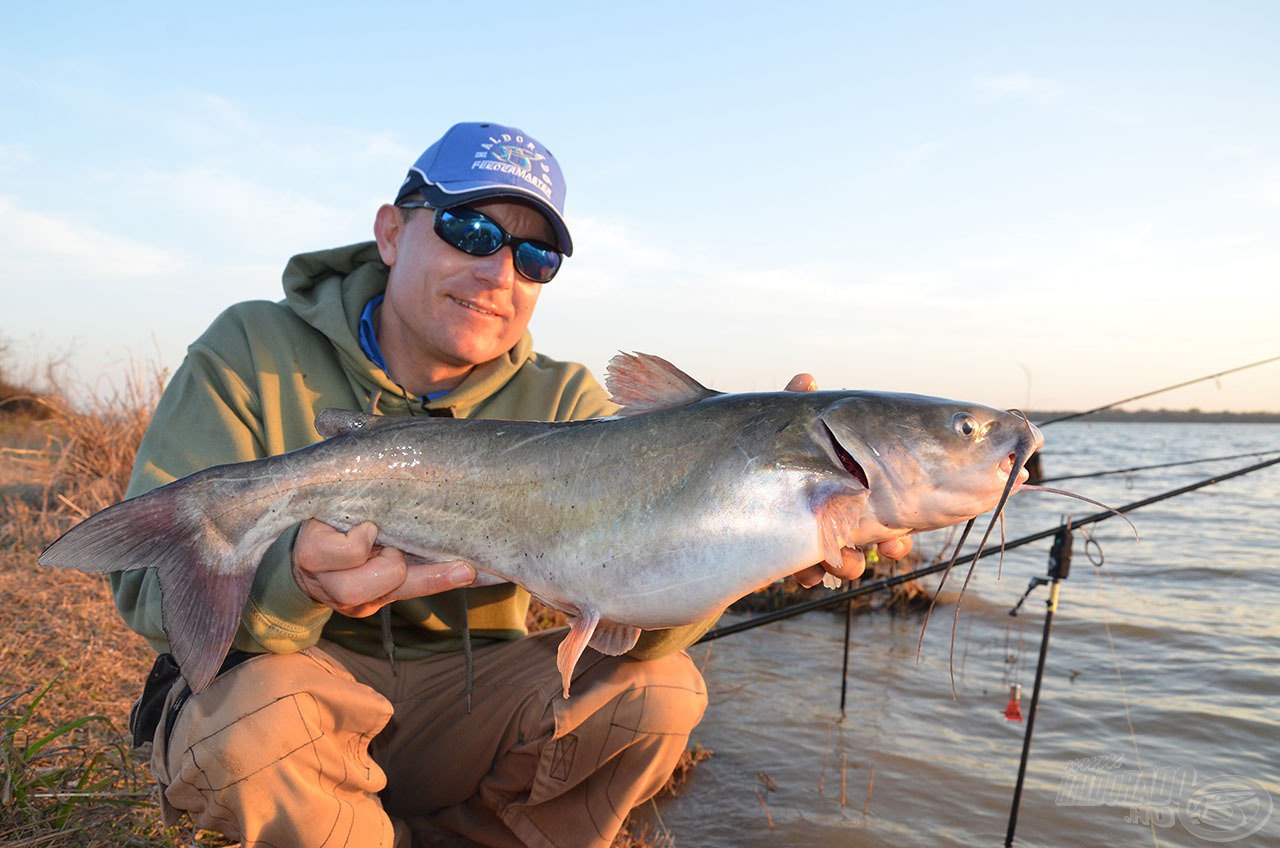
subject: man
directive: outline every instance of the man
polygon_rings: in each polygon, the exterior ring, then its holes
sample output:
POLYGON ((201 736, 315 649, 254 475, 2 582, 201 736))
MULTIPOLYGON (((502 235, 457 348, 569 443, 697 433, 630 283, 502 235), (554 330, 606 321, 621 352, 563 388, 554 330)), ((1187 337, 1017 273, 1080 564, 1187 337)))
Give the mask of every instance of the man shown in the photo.
MULTIPOLYGON (((667 779, 706 705, 703 681, 683 650, 714 622, 646 634, 626 658, 586 652, 576 668, 571 699, 562 698, 554 657, 560 634, 523 638, 528 595, 510 584, 455 591, 476 579, 469 563, 422 563, 375 544, 377 528, 367 523, 345 533, 311 520, 283 536, 263 557, 230 657, 210 687, 193 696, 162 656, 149 682, 153 709, 140 706, 135 724, 154 743, 152 763, 167 821, 187 810, 196 824, 254 845, 609 845, 628 811, 654 794, 667 779), (464 696, 461 628, 465 620, 477 646, 472 707, 464 696)), ((385 414, 545 420, 581 419, 613 411, 604 391, 583 366, 535 354, 527 327, 541 291, 574 248, 562 216, 565 180, 549 150, 516 128, 473 123, 455 125, 414 163, 395 201, 376 212, 374 242, 295 256, 284 271, 285 301, 241 303, 225 311, 193 346, 164 395, 138 454, 130 497, 212 465, 273 455, 320 440, 312 425, 316 411, 331 406, 385 414)), ((165 652, 160 592, 153 572, 114 574, 117 603, 130 626, 165 652)), ((799 575, 808 584, 822 577, 817 565, 799 575)), ((862 569, 853 556, 844 577, 862 569)), ((811 388, 803 374, 791 388, 811 388)))

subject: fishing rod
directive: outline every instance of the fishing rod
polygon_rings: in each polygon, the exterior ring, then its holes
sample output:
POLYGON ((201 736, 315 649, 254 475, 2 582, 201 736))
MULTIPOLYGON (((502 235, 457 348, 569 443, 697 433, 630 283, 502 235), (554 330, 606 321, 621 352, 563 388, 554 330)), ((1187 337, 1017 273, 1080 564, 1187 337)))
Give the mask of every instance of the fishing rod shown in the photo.
POLYGON ((1190 380, 1123 399, 1082 412, 1072 413, 1042 422, 1036 422, 1037 426, 1042 428, 1049 425, 1090 415, 1133 401, 1149 397, 1169 391, 1274 362, 1280 361, 1280 355, 1248 364, 1190 380))
MULTIPOLYGON (((953 561, 941 561, 902 574, 880 579, 820 598, 795 604, 786 608, 762 614, 743 621, 717 627, 702 636, 695 644, 699 644, 749 630, 816 610, 835 606, 845 601, 974 561, 979 556, 977 552, 958 557, 953 561)), ((1280 463, 1280 456, 1129 503, 1111 510, 1104 510, 1073 521, 1073 526, 1078 528, 1099 522, 1119 513, 1126 513, 1221 482, 1266 468, 1280 463)), ((1054 527, 1027 535, 1002 545, 1003 550, 1011 550, 1058 534, 1058 528, 1054 527)))
POLYGON ((1168 468, 1209 462, 1220 461, 1280 453, 1280 448, 1271 450, 1259 451, 1206 458, 1159 464, 1139 466, 1103 471, 1044 478, 1039 483, 1057 482, 1066 480, 1083 479, 1142 471, 1168 468))

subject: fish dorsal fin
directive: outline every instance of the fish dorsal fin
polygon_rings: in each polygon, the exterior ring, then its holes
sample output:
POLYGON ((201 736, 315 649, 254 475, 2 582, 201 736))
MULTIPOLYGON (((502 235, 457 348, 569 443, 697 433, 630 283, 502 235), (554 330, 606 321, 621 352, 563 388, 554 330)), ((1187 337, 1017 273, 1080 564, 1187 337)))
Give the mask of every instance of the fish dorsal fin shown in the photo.
POLYGON ((606 385, 611 394, 611 400, 622 407, 618 415, 631 416, 678 408, 718 394, 704 386, 671 363, 659 357, 641 353, 619 353, 612 358, 607 366, 606 385))
POLYGON ((329 408, 320 411, 316 416, 314 423, 316 431, 325 439, 351 434, 383 421, 390 420, 387 416, 380 416, 358 411, 329 408))

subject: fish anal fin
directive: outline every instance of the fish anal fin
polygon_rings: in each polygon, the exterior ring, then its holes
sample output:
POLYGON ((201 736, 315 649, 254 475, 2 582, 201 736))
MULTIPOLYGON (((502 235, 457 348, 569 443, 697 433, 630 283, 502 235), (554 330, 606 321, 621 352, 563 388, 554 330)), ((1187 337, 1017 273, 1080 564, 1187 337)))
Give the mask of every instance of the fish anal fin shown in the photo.
POLYGON ((558 648, 557 659, 557 667, 562 676, 564 698, 568 698, 573 671, 584 650, 591 641, 599 622, 599 612, 591 608, 582 608, 578 615, 570 618, 570 630, 558 648))
POLYGON ((634 648, 641 634, 641 630, 634 626, 603 620, 598 623, 594 633, 589 642, 589 646, 600 653, 612 656, 622 655, 634 648))
POLYGON ((833 568, 842 570, 845 566, 845 556, 842 549, 856 547, 856 531, 864 510, 868 495, 866 489, 856 493, 841 491, 826 493, 815 493, 811 498, 811 506, 814 512, 824 561, 833 568))
POLYGON ((641 353, 619 353, 612 358, 607 367, 605 381, 613 402, 623 407, 618 414, 622 416, 632 416, 679 408, 719 394, 709 389, 668 361, 657 356, 641 353))

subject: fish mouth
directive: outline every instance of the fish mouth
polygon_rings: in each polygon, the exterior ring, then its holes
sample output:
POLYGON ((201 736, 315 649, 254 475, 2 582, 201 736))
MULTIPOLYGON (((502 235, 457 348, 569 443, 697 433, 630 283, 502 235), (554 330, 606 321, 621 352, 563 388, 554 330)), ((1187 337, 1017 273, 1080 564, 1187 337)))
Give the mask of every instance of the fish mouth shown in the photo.
POLYGON ((866 489, 870 490, 869 478, 864 468, 839 441, 825 421, 819 419, 830 441, 833 451, 844 468, 866 489))
POLYGON ((1029 472, 1025 466, 1027 457, 1021 457, 1016 453, 1011 453, 999 462, 998 468, 1001 477, 1006 479, 1017 470, 1017 476, 1014 485, 1014 491, 1029 479, 1029 472))
POLYGON ((1000 471, 1007 480, 1016 471, 1017 477, 1010 485, 1009 495, 1015 492, 1030 478, 1030 472, 1026 467, 1031 458, 1044 444, 1044 438, 1039 429, 1032 424, 1020 410, 1009 410, 1010 413, 1023 420, 1025 428, 1013 450, 1000 464, 1000 471))

